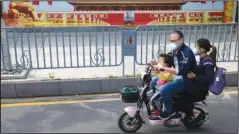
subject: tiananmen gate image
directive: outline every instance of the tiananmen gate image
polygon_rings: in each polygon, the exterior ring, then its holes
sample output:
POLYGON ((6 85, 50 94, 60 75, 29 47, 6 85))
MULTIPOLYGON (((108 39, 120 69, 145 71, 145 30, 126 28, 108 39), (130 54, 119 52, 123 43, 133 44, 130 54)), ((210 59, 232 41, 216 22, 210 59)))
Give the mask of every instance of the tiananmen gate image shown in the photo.
POLYGON ((110 26, 132 26, 134 27, 140 25, 159 25, 182 24, 210 24, 231 23, 233 20, 233 13, 234 1, 228 1, 224 2, 224 10, 213 10, 191 11, 183 11, 182 6, 188 2, 181 0, 164 2, 155 0, 111 0, 93 0, 89 1, 85 0, 80 0, 76 1, 66 1, 66 4, 69 4, 73 6, 73 10, 69 12, 49 11, 36 11, 36 8, 41 6, 41 2, 47 2, 50 6, 59 1, 10 1, 8 7, 2 7, 7 9, 4 13, 5 26, 19 26, 24 27, 31 26, 29 27, 40 26, 110 26))

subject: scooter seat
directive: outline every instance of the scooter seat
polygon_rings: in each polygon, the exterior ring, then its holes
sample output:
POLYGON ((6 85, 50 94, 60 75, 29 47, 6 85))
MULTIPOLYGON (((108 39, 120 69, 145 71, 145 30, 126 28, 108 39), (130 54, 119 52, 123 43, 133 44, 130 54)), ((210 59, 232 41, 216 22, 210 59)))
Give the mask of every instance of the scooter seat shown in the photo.
POLYGON ((174 94, 173 97, 178 98, 180 98, 180 95, 176 94, 174 94))
POLYGON ((178 98, 182 96, 184 96, 184 94, 182 93, 177 93, 173 94, 173 97, 178 98))

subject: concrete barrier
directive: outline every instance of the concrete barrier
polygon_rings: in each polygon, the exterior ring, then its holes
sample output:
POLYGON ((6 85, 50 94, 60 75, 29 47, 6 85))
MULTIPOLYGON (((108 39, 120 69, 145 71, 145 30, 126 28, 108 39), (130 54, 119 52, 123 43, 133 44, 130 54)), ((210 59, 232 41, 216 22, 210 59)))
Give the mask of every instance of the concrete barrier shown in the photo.
POLYGON ((1 83, 1 98, 12 98, 17 97, 16 92, 16 84, 14 83, 1 83))
MULTIPOLYGON (((111 79, 90 79, 68 80, 60 80, 38 81, 34 81, 28 82, 30 81, 22 82, 24 81, 18 82, 1 82, 1 98, 7 98, 28 97, 33 97, 54 96, 75 95, 105 93, 115 93, 119 92, 119 89, 126 85, 133 86, 139 86, 140 84, 140 78, 113 78, 111 79)), ((238 76, 237 72, 230 72, 232 73, 227 73, 226 78, 228 87, 233 86, 237 86, 238 84, 238 76)))
POLYGON ((23 82, 15 83, 15 89, 17 97, 31 97, 48 96, 56 96, 60 95, 59 85, 59 81, 38 81, 36 82, 32 81, 30 82, 23 82))
POLYGON ((101 93, 101 80, 91 79, 89 80, 64 80, 59 81, 59 89, 60 95, 71 95, 84 94, 88 94, 101 93))

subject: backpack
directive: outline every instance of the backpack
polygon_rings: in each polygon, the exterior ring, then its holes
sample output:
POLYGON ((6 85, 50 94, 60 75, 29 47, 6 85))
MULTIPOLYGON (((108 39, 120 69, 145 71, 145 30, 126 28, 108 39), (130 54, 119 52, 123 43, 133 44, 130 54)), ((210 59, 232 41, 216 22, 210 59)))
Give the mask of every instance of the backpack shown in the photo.
POLYGON ((223 90, 226 85, 226 77, 225 79, 226 73, 225 74, 226 70, 226 69, 221 67, 217 67, 216 65, 216 69, 214 73, 214 77, 213 84, 212 82, 210 86, 209 84, 209 91, 215 95, 219 95, 221 94, 223 90))

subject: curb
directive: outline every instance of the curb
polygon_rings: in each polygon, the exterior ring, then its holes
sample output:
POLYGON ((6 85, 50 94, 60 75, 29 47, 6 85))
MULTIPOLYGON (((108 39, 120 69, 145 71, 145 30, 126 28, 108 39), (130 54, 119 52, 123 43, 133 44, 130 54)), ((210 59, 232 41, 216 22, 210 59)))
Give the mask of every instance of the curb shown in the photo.
MULTIPOLYGON (((94 94, 114 93, 118 93, 120 88, 121 88, 126 85, 136 86, 140 85, 140 78, 114 78, 112 79, 94 79, 60 80, 39 81, 5 82, 1 82, 1 98, 10 98, 31 97, 36 97, 57 96, 73 95, 94 94)), ((226 77, 227 83, 227 87, 237 86, 238 84, 238 72, 229 72, 231 73, 227 73, 226 77)))

